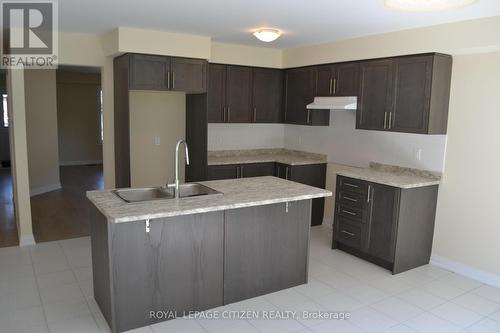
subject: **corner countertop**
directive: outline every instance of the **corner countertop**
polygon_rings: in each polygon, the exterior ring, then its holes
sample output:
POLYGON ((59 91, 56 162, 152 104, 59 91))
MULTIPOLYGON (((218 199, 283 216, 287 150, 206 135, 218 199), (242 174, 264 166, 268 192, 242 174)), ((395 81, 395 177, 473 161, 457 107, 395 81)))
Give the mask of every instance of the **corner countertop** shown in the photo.
POLYGON ((358 179, 405 189, 429 186, 440 184, 440 175, 428 171, 394 166, 371 162, 370 164, 370 168, 351 168, 344 170, 338 171, 337 175, 358 179))
POLYGON ((131 203, 127 203, 114 194, 112 190, 87 192, 87 197, 111 223, 117 223, 177 216, 248 207, 318 198, 331 196, 333 192, 270 176, 259 177, 199 182, 202 184, 212 188, 222 193, 222 195, 215 195, 131 203))
POLYGON ((286 149, 282 148, 278 148, 274 149, 262 149, 238 150, 208 151, 208 165, 219 165, 240 164, 257 163, 274 162, 292 165, 306 165, 327 163, 326 155, 306 152, 286 149))

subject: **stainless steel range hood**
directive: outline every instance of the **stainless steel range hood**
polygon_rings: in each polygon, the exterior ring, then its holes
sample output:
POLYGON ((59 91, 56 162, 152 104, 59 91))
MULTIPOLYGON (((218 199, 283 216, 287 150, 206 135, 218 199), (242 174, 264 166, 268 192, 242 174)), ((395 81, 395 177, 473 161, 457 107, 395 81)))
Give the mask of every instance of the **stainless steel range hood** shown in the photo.
POLYGON ((307 104, 307 109, 316 109, 337 110, 356 110, 357 106, 357 96, 348 96, 346 97, 315 97, 313 103, 307 104))

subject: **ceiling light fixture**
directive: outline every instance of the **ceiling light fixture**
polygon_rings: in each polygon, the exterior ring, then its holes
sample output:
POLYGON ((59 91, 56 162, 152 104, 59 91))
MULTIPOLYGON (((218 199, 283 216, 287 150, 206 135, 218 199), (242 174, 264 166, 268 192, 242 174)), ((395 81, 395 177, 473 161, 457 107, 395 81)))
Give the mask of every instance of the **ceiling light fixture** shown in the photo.
POLYGON ((273 29, 260 29, 254 32, 253 31, 253 35, 260 40, 264 42, 271 42, 275 40, 279 37, 280 37, 281 33, 279 30, 273 29))
POLYGON ((389 8, 402 11, 421 12, 434 11, 438 11, 456 8, 466 6, 478 1, 479 0, 385 0, 385 6, 389 8))

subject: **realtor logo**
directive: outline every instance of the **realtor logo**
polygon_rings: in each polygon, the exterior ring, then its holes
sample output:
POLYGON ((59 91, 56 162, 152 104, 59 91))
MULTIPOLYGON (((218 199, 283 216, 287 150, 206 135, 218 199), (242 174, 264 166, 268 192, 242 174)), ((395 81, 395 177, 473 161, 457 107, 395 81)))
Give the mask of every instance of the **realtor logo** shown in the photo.
POLYGON ((38 68, 43 69, 57 67, 57 48, 58 44, 57 25, 57 3, 53 1, 5 1, 1 3, 2 48, 0 68, 27 68, 34 69, 38 68))

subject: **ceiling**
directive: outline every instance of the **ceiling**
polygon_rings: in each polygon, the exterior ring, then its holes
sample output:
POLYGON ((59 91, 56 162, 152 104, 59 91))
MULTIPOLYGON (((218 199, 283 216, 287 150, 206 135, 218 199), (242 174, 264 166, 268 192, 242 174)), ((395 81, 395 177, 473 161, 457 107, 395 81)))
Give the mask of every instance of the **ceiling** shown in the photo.
POLYGON ((215 41, 281 48, 288 48, 333 41, 367 35, 491 16, 500 15, 500 0, 482 0, 470 6, 443 12, 423 13, 412 13, 392 11, 384 8, 384 0, 216 0, 59 0, 59 25, 61 31, 92 33, 101 33, 119 26, 124 26, 201 35, 211 37, 215 41), (249 31, 261 27, 271 27, 284 31, 284 35, 273 43, 263 43, 253 37, 249 31))

